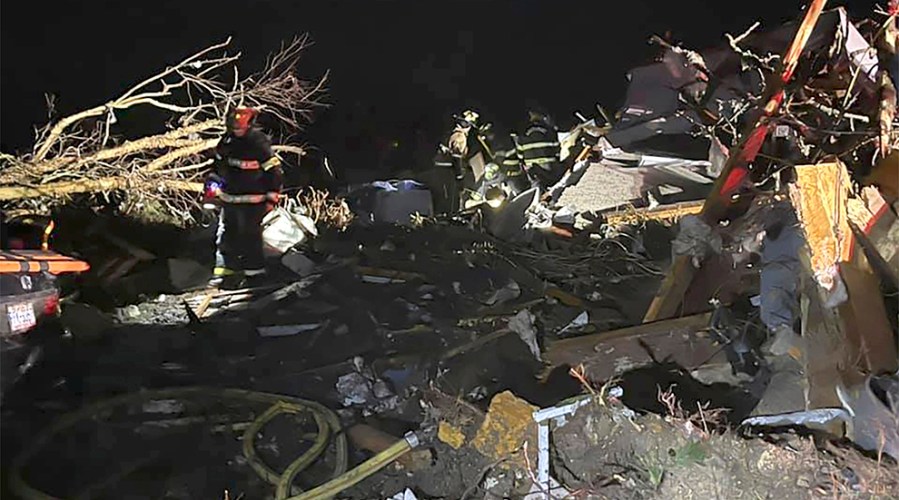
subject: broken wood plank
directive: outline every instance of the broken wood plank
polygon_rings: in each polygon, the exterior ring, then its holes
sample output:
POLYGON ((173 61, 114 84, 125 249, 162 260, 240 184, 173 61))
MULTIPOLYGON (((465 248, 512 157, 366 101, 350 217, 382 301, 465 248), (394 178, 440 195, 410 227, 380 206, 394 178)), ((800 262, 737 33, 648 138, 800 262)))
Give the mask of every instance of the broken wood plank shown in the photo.
POLYGON ((850 258, 854 239, 849 224, 847 204, 849 193, 850 180, 848 172, 842 163, 824 163, 813 165, 803 165, 794 167, 798 179, 791 186, 790 195, 797 214, 801 222, 810 254, 810 263, 813 276, 822 275, 839 262, 847 262, 850 258))
POLYGON ((512 330, 505 328, 478 337, 471 341, 462 345, 449 349, 440 356, 440 360, 444 361, 448 360, 482 346, 488 343, 498 339, 512 332, 512 330))
POLYGON ((263 309, 292 295, 298 295, 306 288, 315 283, 321 275, 312 275, 301 280, 283 287, 270 294, 263 297, 249 304, 249 309, 259 310, 263 309))
POLYGON ((810 272, 810 261, 807 249, 800 254, 800 261, 805 272, 801 275, 800 304, 802 345, 800 359, 804 368, 806 408, 810 409, 834 407, 840 407, 841 404, 835 388, 842 380, 840 365, 848 358, 847 347, 839 327, 839 320, 834 309, 829 309, 824 306, 824 301, 810 272))
POLYGON ((417 279, 423 279, 426 277, 422 274, 397 270, 379 268, 364 266, 356 266, 356 271, 360 274, 379 277, 394 280, 403 280, 407 281, 417 279))
MULTIPOLYGON (((837 335, 845 349, 841 354, 829 353, 817 354, 837 360, 809 360, 811 364, 838 363, 841 382, 848 385, 860 382, 865 373, 895 372, 899 363, 894 336, 883 300, 880 283, 861 246, 857 242, 850 225, 850 210, 860 223, 864 223, 864 208, 858 200, 850 198, 851 180, 845 166, 841 162, 796 166, 797 181, 790 187, 791 197, 806 240, 807 258, 803 265, 807 278, 814 283, 814 290, 806 293, 819 295, 827 310, 828 296, 836 316, 829 312, 820 315, 819 323, 824 323, 829 335, 837 335)), ((822 391, 829 392, 832 381, 828 381, 822 391)))
POLYGON ((585 307, 584 300, 565 291, 557 287, 550 287, 546 289, 545 295, 546 297, 555 299, 567 306, 574 307, 583 308, 585 307))
POLYGON ((896 208, 889 205, 883 197, 878 189, 869 186, 862 190, 862 195, 867 212, 868 217, 858 217, 858 211, 850 214, 850 225, 857 240, 864 250, 868 259, 884 280, 892 284, 894 288, 899 288, 899 217, 897 217, 896 208))
POLYGON ((698 201, 693 201, 659 206, 654 208, 631 208, 603 214, 607 225, 611 227, 617 227, 625 225, 639 224, 648 221, 675 221, 686 215, 693 215, 701 212, 704 201, 700 200, 698 201))
POLYGON ((624 370, 651 363, 654 359, 669 359, 689 369, 700 365, 712 359, 721 348, 708 336, 699 334, 707 328, 710 318, 710 312, 673 319, 643 324, 626 328, 557 341, 548 343, 544 357, 549 366, 545 376, 555 367, 584 365, 593 380, 607 380, 624 370))
POLYGON ((215 295, 213 292, 208 292, 202 299, 200 303, 195 312, 198 318, 203 318, 207 312, 210 306, 215 295))
MULTIPOLYGON (((847 341, 851 349, 847 365, 856 368, 861 373, 894 373, 899 367, 895 339, 884 304, 879 281, 868 266, 860 264, 858 260, 840 265, 840 272, 850 298, 838 307, 838 311, 847 341)), ((860 251, 857 256, 861 260, 867 260, 860 251)))

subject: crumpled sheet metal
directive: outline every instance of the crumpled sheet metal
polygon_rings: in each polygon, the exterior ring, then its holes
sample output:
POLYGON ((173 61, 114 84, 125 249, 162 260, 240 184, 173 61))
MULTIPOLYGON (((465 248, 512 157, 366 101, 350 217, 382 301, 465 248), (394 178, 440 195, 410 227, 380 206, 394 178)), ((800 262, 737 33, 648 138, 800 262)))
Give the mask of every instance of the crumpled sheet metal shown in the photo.
POLYGON ((899 461, 899 373, 890 376, 870 377, 862 384, 849 388, 838 386, 836 391, 844 408, 822 408, 776 415, 758 416, 745 419, 742 424, 748 426, 779 427, 786 426, 803 426, 811 428, 826 428, 831 424, 838 421, 846 424, 847 436, 862 449, 874 452, 882 452, 899 461), (888 399, 884 402, 872 389, 872 384, 888 399))

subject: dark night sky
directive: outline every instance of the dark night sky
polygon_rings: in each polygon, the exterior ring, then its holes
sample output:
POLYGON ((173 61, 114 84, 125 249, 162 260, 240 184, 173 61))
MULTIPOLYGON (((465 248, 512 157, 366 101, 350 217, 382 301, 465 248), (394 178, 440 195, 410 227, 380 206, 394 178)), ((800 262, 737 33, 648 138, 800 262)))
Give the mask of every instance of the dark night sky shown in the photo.
MULTIPOLYGON (((674 39, 696 48, 720 44, 724 32, 739 33, 757 19, 767 28, 798 17, 805 2, 794 0, 759 0, 743 3, 718 0, 651 1, 485 0, 366 0, 320 1, 96 0, 91 2, 63 1, 51 8, 47 2, 4 2, 0 31, 0 72, 2 76, 2 150, 7 152, 30 147, 32 126, 45 120, 44 92, 56 93, 61 114, 100 103, 160 68, 230 34, 244 55, 244 66, 256 71, 264 58, 283 39, 308 31, 315 41, 300 70, 310 77, 331 69, 330 97, 333 107, 319 113, 317 121, 308 128, 305 139, 344 161, 365 162, 373 153, 363 145, 346 145, 344 137, 377 133, 404 137, 413 126, 423 127, 434 142, 449 125, 448 113, 475 105, 486 118, 506 127, 519 126, 529 99, 535 99, 555 114, 561 125, 570 125, 572 112, 579 109, 589 114, 597 101, 612 113, 621 104, 628 68, 648 62, 654 53, 645 41, 650 34, 671 31, 674 39), (349 114, 356 106, 365 111, 362 119, 351 119, 349 114), (354 157, 348 149, 359 149, 354 157)), ((864 6, 851 2, 854 15, 865 15, 864 6)), ((829 8, 849 2, 829 2, 829 8)))

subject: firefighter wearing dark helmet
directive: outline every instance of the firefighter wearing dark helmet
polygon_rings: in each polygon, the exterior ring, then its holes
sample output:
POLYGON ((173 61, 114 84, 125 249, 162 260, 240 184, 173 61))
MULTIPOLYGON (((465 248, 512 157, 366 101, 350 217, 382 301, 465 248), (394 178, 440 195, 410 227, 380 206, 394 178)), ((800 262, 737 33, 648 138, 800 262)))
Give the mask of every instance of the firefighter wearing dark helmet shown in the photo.
POLYGON ((561 179, 565 172, 564 166, 560 160, 560 144, 558 140, 557 129, 547 115, 538 111, 529 111, 528 126, 523 136, 513 136, 517 158, 524 164, 525 170, 531 180, 532 185, 540 186, 542 190, 547 189, 561 179))
POLYGON ((282 176, 279 158, 273 154, 270 138, 255 126, 259 110, 241 107, 234 110, 226 117, 226 133, 215 149, 215 171, 211 178, 218 188, 212 194, 222 209, 219 225, 213 284, 230 283, 239 284, 245 279, 265 274, 262 232, 262 221, 265 216, 278 202, 282 185, 282 176))

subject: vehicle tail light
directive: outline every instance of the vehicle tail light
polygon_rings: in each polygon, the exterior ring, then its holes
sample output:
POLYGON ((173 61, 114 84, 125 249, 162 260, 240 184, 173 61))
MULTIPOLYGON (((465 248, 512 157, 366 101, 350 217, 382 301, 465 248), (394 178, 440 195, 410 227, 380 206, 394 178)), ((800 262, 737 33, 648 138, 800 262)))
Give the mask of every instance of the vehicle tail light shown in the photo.
POLYGON ((47 315, 55 315, 59 313, 59 307, 60 303, 58 294, 54 292, 46 301, 44 307, 44 313, 47 315))

